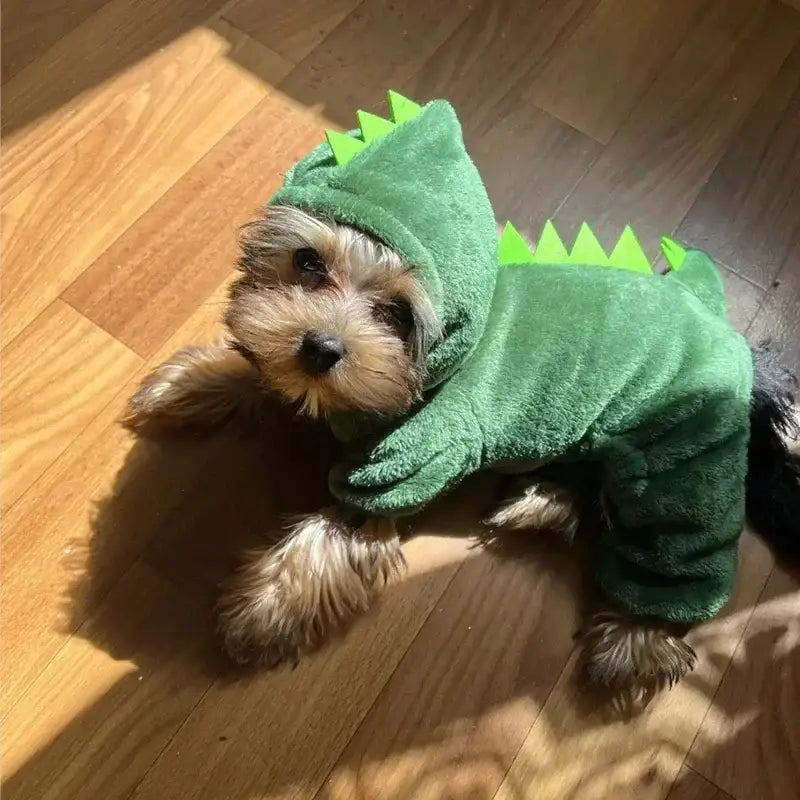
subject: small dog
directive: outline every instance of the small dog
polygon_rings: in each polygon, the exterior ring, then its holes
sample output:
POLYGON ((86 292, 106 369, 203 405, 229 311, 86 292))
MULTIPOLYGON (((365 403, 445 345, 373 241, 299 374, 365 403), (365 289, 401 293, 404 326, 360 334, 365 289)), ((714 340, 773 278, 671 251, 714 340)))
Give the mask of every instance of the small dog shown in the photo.
MULTIPOLYGON (((186 349, 155 370, 131 399, 125 425, 140 433, 190 427, 211 429, 244 417, 257 417, 268 392, 276 393, 303 413, 317 418, 349 410, 400 416, 422 396, 425 348, 439 333, 433 308, 410 266, 388 246, 359 231, 289 206, 269 206, 262 217, 244 228, 239 277, 232 286, 225 321, 231 339, 217 346, 186 349)), ((330 631, 366 609, 376 592, 405 566, 397 528, 393 518, 359 518, 343 507, 330 507, 297 521, 279 546, 255 553, 231 581, 220 602, 219 624, 225 648, 234 661, 274 667, 320 645, 330 631)), ((582 636, 583 673, 589 682, 633 698, 647 699, 660 689, 674 684, 695 665, 695 654, 678 631, 664 623, 607 611, 594 616, 582 636)), ((756 351, 748 489, 749 510, 767 536, 795 551, 798 543, 786 533, 800 516, 797 484, 800 468, 787 454, 780 435, 794 432, 785 378, 768 349, 756 351)), ((551 484, 533 472, 517 483, 517 492, 487 518, 490 528, 549 530, 573 537, 586 498, 567 488, 551 484)))

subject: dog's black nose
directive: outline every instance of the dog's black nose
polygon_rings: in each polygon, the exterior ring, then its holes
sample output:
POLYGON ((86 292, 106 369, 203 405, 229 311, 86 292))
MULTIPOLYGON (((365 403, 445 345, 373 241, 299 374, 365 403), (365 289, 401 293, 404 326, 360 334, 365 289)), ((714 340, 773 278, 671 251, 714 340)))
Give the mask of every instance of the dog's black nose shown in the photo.
POLYGON ((304 336, 298 354, 299 360, 306 369, 315 373, 324 373, 331 369, 342 358, 344 351, 344 343, 341 336, 333 333, 320 331, 309 331, 304 336))

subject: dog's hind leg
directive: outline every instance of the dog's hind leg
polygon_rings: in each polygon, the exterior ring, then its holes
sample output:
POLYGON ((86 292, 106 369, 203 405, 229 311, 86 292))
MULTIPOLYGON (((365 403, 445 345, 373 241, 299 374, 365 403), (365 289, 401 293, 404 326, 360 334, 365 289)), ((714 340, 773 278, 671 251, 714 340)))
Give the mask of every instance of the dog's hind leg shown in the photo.
POLYGON ((569 539, 573 538, 578 526, 581 505, 577 494, 569 488, 543 479, 535 475, 517 479, 514 484, 515 489, 483 523, 489 528, 516 530, 536 530, 556 532, 569 539))
POLYGON ((144 435, 153 435, 186 429, 208 431, 236 421, 254 422, 261 417, 267 399, 257 370, 239 353, 225 343, 212 346, 192 347, 181 350, 147 376, 129 401, 122 422, 129 429, 144 435))

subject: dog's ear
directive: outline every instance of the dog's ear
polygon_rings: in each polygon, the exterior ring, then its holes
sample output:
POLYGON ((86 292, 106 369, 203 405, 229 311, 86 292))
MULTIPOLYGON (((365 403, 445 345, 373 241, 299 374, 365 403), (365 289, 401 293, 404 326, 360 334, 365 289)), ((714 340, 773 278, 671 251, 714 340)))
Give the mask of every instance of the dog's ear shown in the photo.
POLYGON ((411 313, 411 326, 410 331, 406 339, 411 357, 417 369, 422 373, 424 370, 429 348, 434 341, 442 335, 435 312, 428 296, 421 284, 415 279, 412 289, 407 300, 409 304, 411 313))

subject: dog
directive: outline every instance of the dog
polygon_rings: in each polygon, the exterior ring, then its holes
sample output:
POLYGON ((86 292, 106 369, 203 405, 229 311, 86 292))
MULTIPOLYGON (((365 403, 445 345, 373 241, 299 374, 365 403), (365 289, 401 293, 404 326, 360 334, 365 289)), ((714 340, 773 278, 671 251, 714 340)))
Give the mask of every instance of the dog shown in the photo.
MULTIPOLYGON (((184 349, 149 375, 130 400, 123 424, 143 436, 186 428, 209 430, 255 418, 268 397, 275 394, 304 414, 318 419, 344 412, 402 416, 422 397, 424 379, 423 357, 428 343, 439 335, 434 309, 412 268, 392 248, 363 232, 290 206, 273 205, 242 231, 238 277, 232 285, 224 318, 228 339, 214 346, 184 349)), ((396 520, 388 517, 361 517, 342 506, 333 505, 296 521, 278 545, 255 553, 231 579, 219 602, 219 627, 224 648, 235 663, 271 666, 295 662, 355 615, 365 611, 380 588, 403 571, 404 562, 396 520)), ((800 548, 796 527, 800 515, 800 460, 789 453, 783 438, 798 435, 789 376, 768 346, 753 349, 755 379, 752 397, 747 500, 749 517, 780 552, 796 556, 800 548)), ((582 674, 589 684, 647 702, 659 689, 672 686, 695 666, 696 655, 674 626, 606 609, 592 617, 581 636, 582 674)), ((566 486, 553 484, 534 471, 515 480, 515 492, 487 517, 487 526, 495 530, 555 531, 571 539, 591 499, 566 486)))

